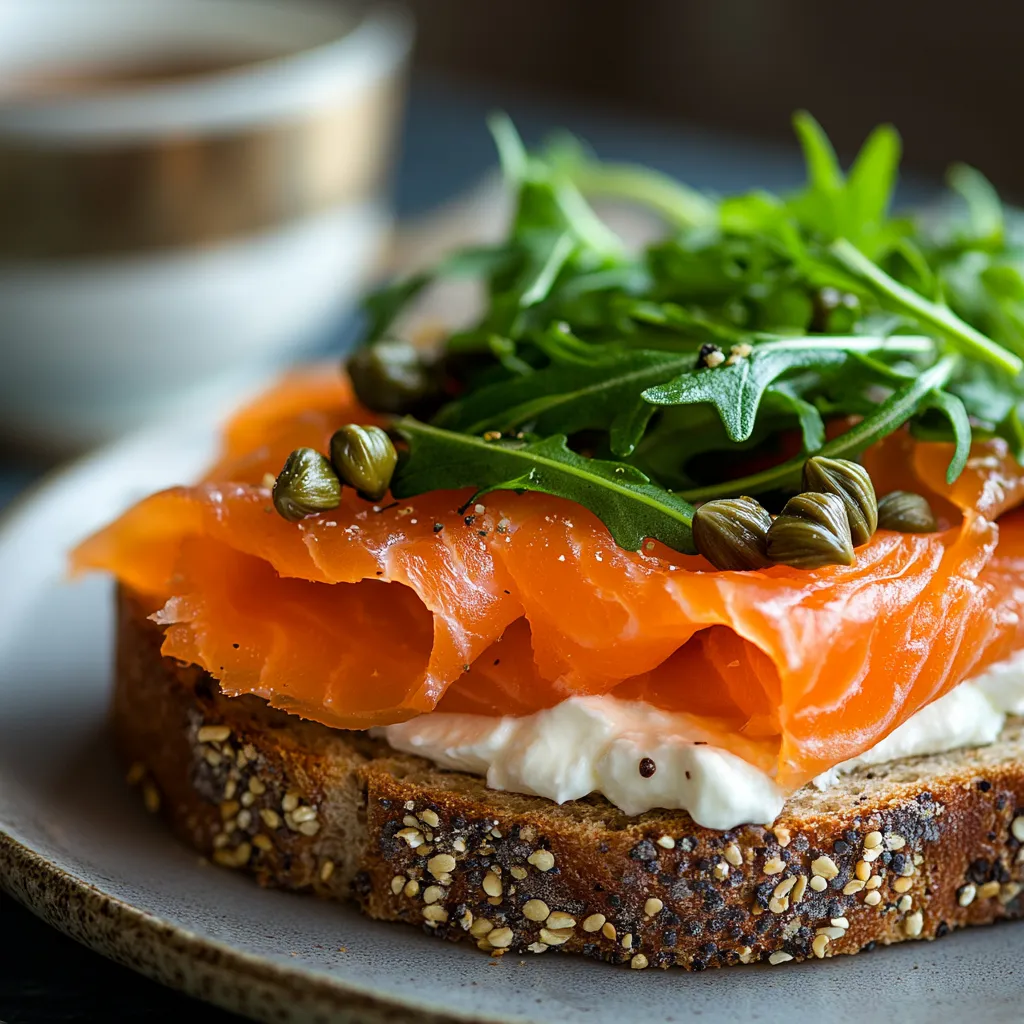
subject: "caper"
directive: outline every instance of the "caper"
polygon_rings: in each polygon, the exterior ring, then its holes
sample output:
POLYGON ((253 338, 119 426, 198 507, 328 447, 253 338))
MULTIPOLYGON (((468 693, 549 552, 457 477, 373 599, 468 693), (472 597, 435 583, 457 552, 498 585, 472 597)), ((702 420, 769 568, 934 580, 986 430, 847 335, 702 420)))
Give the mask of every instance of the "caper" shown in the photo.
POLYGON ((851 565, 854 559, 853 547, 847 510, 844 500, 835 494, 815 492, 799 494, 787 502, 782 513, 774 521, 767 533, 767 555, 773 562, 799 568, 813 569, 829 565, 851 565))
POLYGON ((835 494, 843 500, 848 517, 853 545, 858 546, 868 542, 877 528, 878 516, 878 505, 873 484, 867 470, 859 464, 849 460, 815 456, 805 463, 803 473, 804 491, 835 494))
POLYGON ((299 448, 289 455, 273 486, 273 503, 280 515, 287 520, 294 522, 317 513, 337 508, 341 499, 342 486, 329 460, 320 453, 311 448, 299 448))
POLYGON ((882 497, 878 503, 878 528, 910 533, 927 533, 934 532, 939 528, 929 502, 922 495, 904 491, 893 491, 882 497))
POLYGON ((408 342, 399 340, 383 340, 355 351, 348 359, 346 367, 356 395, 361 403, 371 410, 394 414, 414 412, 421 409, 440 394, 436 371, 417 348, 408 342))
POLYGON ((348 424, 338 429, 331 438, 330 447, 331 464, 341 480, 353 487, 365 498, 377 502, 388 490, 397 462, 397 452, 388 435, 379 427, 348 424))
POLYGON ((721 499, 710 501, 698 507, 693 517, 692 528, 695 545, 700 553, 719 570, 748 570, 766 567, 771 564, 766 551, 766 537, 772 521, 768 512, 753 498, 743 496, 733 499, 721 499))

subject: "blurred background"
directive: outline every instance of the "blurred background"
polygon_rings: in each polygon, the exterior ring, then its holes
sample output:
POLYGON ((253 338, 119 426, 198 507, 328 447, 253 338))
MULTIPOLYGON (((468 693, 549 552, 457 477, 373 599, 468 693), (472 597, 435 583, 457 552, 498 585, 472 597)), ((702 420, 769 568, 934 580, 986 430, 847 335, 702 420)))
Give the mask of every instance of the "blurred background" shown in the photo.
MULTIPOLYGON (((1010 199, 1024 195, 1024 144, 1015 117, 1024 77, 1019 52, 1024 6, 996 0, 959 4, 920 0, 862 0, 857 5, 790 0, 409 0, 401 6, 338 0, 0 0, 0 508, 56 463, 155 423, 218 415, 287 363, 342 350, 357 331, 353 310, 359 293, 381 277, 498 223, 502 205, 493 181, 494 152, 482 120, 494 107, 508 110, 529 142, 562 125, 586 138, 602 156, 652 164, 701 188, 724 192, 762 186, 781 191, 799 184, 803 171, 789 128, 792 110, 810 108, 848 159, 873 124, 892 120, 906 143, 902 202, 927 203, 937 194, 946 164, 959 159, 981 168, 1010 199)), ((57 936, 6 901, 0 923, 0 1016, 9 1021, 139 1019, 228 1018, 169 994, 57 936)))
POLYGON ((623 119, 661 119, 667 132, 684 122, 764 141, 788 142, 789 115, 805 106, 823 123, 841 153, 851 154, 870 128, 881 121, 893 121, 903 134, 909 167, 938 176, 953 158, 977 165, 999 186, 1014 194, 1022 188, 1024 144, 1007 122, 1024 84, 1017 48, 1024 21, 1024 7, 1001 0, 978 0, 968 5, 920 0, 862 0, 858 4, 783 0, 520 0, 513 4, 482 4, 469 0, 413 0, 420 26, 416 62, 423 69, 491 83, 504 94, 559 95, 589 103, 623 119))

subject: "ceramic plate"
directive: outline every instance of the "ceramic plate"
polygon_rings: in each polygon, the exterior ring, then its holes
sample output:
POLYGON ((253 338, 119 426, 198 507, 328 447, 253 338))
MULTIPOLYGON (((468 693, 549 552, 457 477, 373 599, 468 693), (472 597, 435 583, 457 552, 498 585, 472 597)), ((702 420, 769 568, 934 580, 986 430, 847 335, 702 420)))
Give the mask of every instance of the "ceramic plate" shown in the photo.
POLYGON ((819 963, 745 967, 699 974, 619 969, 569 956, 506 956, 494 964, 483 953, 430 939, 409 927, 365 921, 352 909, 297 895, 262 890, 240 875, 210 866, 173 840, 127 789, 109 750, 106 721, 111 655, 111 586, 104 580, 64 581, 64 558, 71 543, 154 487, 194 477, 212 453, 212 431, 194 426, 140 437, 83 462, 41 488, 8 516, 0 540, 0 880, 12 894, 52 924, 100 952, 167 984, 257 1019, 279 1021, 551 1022, 581 1024, 688 1022, 699 1016, 705 1024, 784 1020, 797 1024, 869 1019, 914 1024, 940 1020, 1019 1021, 1024 1003, 1024 926, 1005 925, 819 963))

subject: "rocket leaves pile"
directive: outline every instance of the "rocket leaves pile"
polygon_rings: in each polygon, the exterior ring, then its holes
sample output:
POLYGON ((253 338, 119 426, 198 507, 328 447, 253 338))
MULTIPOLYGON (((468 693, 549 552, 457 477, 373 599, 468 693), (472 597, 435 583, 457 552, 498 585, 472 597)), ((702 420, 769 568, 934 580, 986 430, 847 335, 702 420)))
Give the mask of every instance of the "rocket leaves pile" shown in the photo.
POLYGON ((365 348, 354 357, 362 368, 372 364, 377 377, 353 373, 360 399, 383 412, 411 412, 393 422, 404 448, 392 488, 397 497, 454 488, 536 490, 576 500, 598 514, 621 545, 636 548, 646 536, 692 552, 693 503, 748 493, 777 504, 800 487, 799 465, 814 453, 850 458, 898 428, 955 443, 948 473, 951 480, 963 469, 973 437, 1001 436, 1024 461, 1024 240, 1015 237, 1013 219, 979 171, 957 165, 948 177, 959 204, 944 218, 897 216, 891 210, 900 154, 899 137, 890 126, 875 129, 845 175, 825 134, 807 113, 793 119, 807 165, 807 184, 793 195, 751 194, 716 199, 643 167, 600 163, 571 138, 528 153, 507 118, 490 123, 515 207, 504 241, 462 250, 369 298, 365 348), (395 320, 423 290, 445 276, 477 279, 485 300, 477 322, 448 336, 436 352, 401 356, 420 361, 416 400, 402 408, 387 396, 389 370, 382 354, 396 351, 395 320), (662 221, 664 233, 641 251, 634 251, 605 224, 591 203, 598 200, 637 204, 662 221))

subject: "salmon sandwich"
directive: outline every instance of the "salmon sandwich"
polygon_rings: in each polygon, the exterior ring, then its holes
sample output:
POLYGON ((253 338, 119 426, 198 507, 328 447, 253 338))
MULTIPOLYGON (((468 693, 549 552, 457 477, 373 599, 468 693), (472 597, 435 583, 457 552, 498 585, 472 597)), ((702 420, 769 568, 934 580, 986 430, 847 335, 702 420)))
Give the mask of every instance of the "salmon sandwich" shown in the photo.
POLYGON ((1024 914, 1024 425, 1024 266, 1010 217, 979 172, 956 166, 944 212, 921 221, 890 214, 900 143, 891 127, 876 129, 845 174, 816 122, 796 116, 809 179, 797 194, 709 197, 647 168, 600 163, 570 140, 530 153, 503 119, 492 124, 514 206, 504 241, 461 251, 368 299, 365 336, 345 367, 298 371, 226 425, 220 457, 202 481, 149 496, 74 552, 75 568, 111 572, 120 583, 114 727, 130 779, 183 839, 219 865, 253 874, 260 883, 356 902, 363 912, 498 955, 576 953, 630 967, 707 967, 828 957, 1024 914), (411 344, 404 326, 421 291, 452 275, 479 282, 480 315, 429 346, 411 344), (646 247, 626 246, 589 202, 638 205, 662 228, 646 247))

